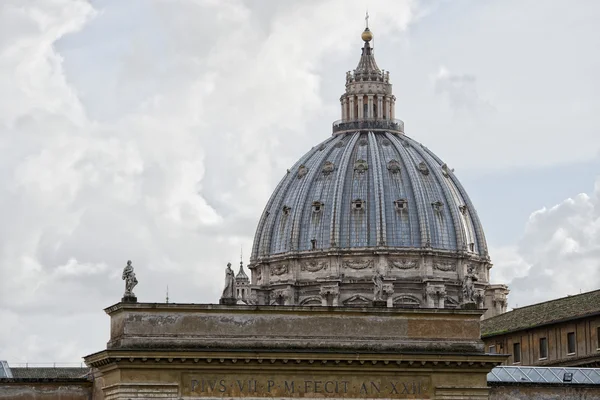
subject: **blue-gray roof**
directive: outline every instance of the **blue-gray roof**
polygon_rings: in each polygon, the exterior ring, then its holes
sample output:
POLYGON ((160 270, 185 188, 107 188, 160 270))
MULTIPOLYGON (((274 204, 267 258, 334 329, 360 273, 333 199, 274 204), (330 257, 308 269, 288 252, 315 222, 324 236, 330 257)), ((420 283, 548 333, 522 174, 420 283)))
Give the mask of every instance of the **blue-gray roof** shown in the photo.
POLYGON ((575 368, 547 367, 503 366, 494 368, 487 377, 488 382, 515 383, 557 384, 577 384, 600 385, 600 369, 596 368, 575 368))
POLYGON ((4 361, 0 360, 0 378, 12 378, 13 376, 10 368, 7 362, 8 361, 4 361))
POLYGON ((271 196, 259 222, 253 245, 252 260, 296 251, 359 248, 371 247, 418 248, 429 247, 433 249, 467 252, 477 256, 488 257, 487 243, 477 213, 466 192, 450 168, 428 149, 406 135, 396 133, 359 131, 334 135, 309 151, 288 171, 271 196))

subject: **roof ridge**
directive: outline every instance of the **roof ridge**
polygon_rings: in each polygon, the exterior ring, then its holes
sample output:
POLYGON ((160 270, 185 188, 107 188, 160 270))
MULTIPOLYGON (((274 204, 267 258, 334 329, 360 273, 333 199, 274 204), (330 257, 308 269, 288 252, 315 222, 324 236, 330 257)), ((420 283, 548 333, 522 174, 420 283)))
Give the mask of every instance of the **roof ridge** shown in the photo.
POLYGON ((595 292, 600 292, 600 289, 596 289, 591 291, 580 293, 573 295, 566 295, 566 296, 553 299, 541 302, 528 305, 522 307, 514 308, 510 311, 491 317, 484 320, 485 321, 497 318, 519 310, 525 309, 546 304, 560 301, 568 298, 572 298, 591 294, 595 292))

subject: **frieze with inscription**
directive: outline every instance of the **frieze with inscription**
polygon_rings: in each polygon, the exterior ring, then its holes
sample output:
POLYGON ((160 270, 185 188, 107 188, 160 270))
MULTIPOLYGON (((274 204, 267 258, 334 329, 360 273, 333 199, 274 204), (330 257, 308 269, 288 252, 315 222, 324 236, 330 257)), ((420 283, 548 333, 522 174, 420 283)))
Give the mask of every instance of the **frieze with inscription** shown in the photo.
POLYGON ((429 376, 417 375, 401 375, 387 376, 368 379, 348 376, 272 376, 242 375, 230 376, 184 373, 182 377, 182 383, 181 392, 184 397, 201 398, 227 397, 258 398, 279 398, 283 397, 292 398, 312 397, 327 398, 376 398, 399 399, 431 399, 431 384, 429 376))

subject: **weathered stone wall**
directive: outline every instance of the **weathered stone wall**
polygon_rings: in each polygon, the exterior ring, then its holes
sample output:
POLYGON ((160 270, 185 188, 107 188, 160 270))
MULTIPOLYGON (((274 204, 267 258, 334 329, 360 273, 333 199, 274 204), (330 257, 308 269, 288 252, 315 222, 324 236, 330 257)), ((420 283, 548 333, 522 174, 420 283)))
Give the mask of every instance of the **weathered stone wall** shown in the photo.
POLYGON ((554 386, 522 385, 508 385, 504 386, 498 385, 493 385, 490 390, 490 400, 558 400, 589 400, 600 399, 600 386, 562 386, 558 385, 554 386))
POLYGON ((17 380, 0 380, 0 400, 92 400, 92 382, 32 382, 17 380))
POLYGON ((108 349, 223 350, 284 350, 371 351, 403 351, 483 354, 484 350, 480 335, 479 317, 481 310, 418 310, 311 307, 245 306, 182 305, 174 304, 125 304, 121 303, 106 310, 111 316, 111 339, 108 344, 108 349))

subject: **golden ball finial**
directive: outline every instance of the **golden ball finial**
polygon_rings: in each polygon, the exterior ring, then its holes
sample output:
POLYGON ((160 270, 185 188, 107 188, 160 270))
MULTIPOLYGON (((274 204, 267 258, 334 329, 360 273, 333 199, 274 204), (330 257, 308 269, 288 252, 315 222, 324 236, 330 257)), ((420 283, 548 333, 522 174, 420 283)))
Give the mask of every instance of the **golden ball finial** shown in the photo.
POLYGON ((361 35, 362 40, 366 42, 370 42, 373 38, 373 35, 367 26, 361 35))

